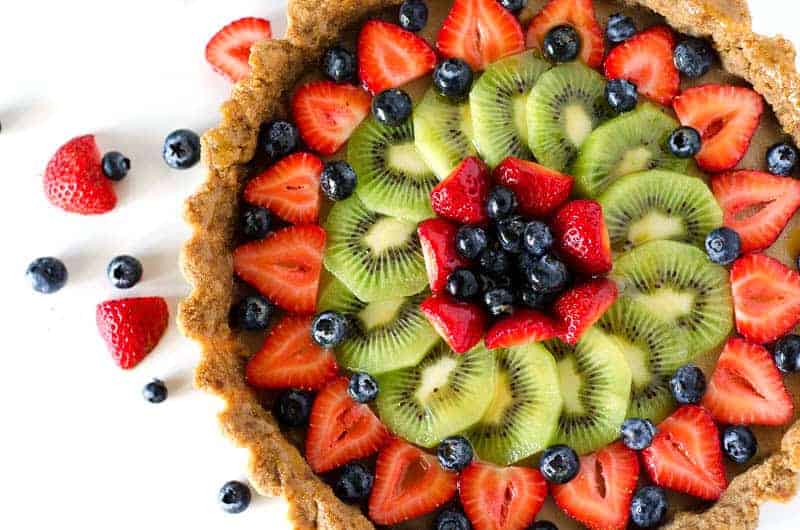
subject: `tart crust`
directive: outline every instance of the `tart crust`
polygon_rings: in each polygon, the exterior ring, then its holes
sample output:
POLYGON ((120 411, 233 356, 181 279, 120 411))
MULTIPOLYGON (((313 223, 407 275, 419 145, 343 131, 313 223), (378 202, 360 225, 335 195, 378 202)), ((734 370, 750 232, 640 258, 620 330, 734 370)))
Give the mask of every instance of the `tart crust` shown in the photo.
MULTIPOLYGON (((222 123, 204 135, 201 146, 208 177, 198 192, 186 201, 184 214, 194 233, 181 254, 181 266, 193 292, 180 304, 179 323, 183 334, 199 343, 202 355, 195 374, 195 386, 222 398, 226 407, 218 416, 225 434, 249 452, 249 480, 261 495, 286 497, 289 505, 289 518, 296 529, 339 530, 364 530, 375 528, 359 509, 340 502, 329 487, 314 474, 299 451, 285 438, 271 413, 263 408, 256 393, 246 385, 243 370, 249 350, 243 340, 230 329, 228 318, 234 290, 232 259, 239 195, 246 176, 246 167, 254 152, 261 123, 287 114, 287 97, 307 68, 349 27, 376 10, 399 4, 403 0, 288 0, 289 25, 285 39, 260 42, 253 47, 250 58, 251 75, 233 88, 231 98, 221 107, 222 123)), ((800 80, 795 65, 795 51, 791 43, 782 37, 768 38, 753 33, 746 0, 622 0, 627 4, 644 6, 663 16, 670 25, 683 33, 712 38, 725 70, 746 80, 770 103, 783 129, 800 145, 800 80)), ((720 500, 703 513, 678 513, 666 527, 673 530, 730 529, 755 529, 760 505, 764 500, 788 500, 795 494, 800 466, 800 420, 783 436, 781 450, 734 479, 720 500)))

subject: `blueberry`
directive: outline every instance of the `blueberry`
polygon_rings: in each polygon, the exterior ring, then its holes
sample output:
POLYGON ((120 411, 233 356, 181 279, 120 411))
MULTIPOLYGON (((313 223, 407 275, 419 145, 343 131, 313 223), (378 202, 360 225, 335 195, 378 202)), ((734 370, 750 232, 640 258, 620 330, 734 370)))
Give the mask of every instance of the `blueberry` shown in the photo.
POLYGON ((389 126, 397 126, 403 124, 411 115, 413 108, 413 104, 409 95, 405 92, 399 89, 388 89, 376 95, 372 101, 372 111, 377 121, 389 126))
POLYGON ((672 393, 676 401, 680 404, 695 404, 700 402, 706 390, 706 380, 702 371, 695 365, 689 364, 681 367, 677 370, 669 382, 672 393))
POLYGON ((416 32, 420 31, 426 26, 428 19, 428 8, 423 0, 405 0, 401 5, 399 12, 399 20, 400 26, 409 31, 416 32))
POLYGON ((142 266, 139 260, 129 255, 121 255, 112 259, 108 265, 107 270, 107 275, 112 284, 119 289, 128 289, 134 286, 141 280, 143 272, 142 266))
POLYGON ((465 514, 460 510, 449 508, 440 512, 436 518, 435 523, 435 530, 472 530, 472 526, 465 514))
POLYGON ((154 379, 144 386, 142 392, 143 397, 149 402, 155 404, 160 403, 166 400, 168 396, 168 390, 164 382, 158 379, 154 379))
POLYGON ((676 129, 670 134, 667 142, 668 148, 673 155, 679 158, 685 159, 690 158, 696 155, 700 152, 702 145, 701 137, 698 131, 691 127, 684 126, 676 129))
POLYGON ((468 259, 474 259, 488 246, 488 237, 485 230, 479 226, 463 225, 458 228, 455 238, 455 243, 457 251, 460 255, 468 259))
POLYGON ((361 464, 355 463, 351 463, 342 467, 338 478, 333 488, 334 492, 338 498, 348 503, 356 503, 367 498, 371 492, 374 481, 374 474, 361 464))
POLYGON ((507 217, 515 211, 518 205, 516 196, 512 190, 503 186, 495 186, 490 192, 487 201, 486 208, 488 216, 492 219, 497 220, 507 217))
POLYGON ((235 321, 239 329, 250 331, 262 331, 267 329, 271 317, 274 311, 273 305, 264 297, 260 295, 253 295, 244 298, 238 303, 235 309, 235 321))
POLYGON ((507 10, 513 13, 517 13, 527 6, 528 0, 499 0, 499 3, 507 10))
POLYGON ((448 276, 446 284, 446 291, 455 298, 461 300, 468 300, 474 298, 479 293, 479 286, 478 281, 474 273, 467 269, 462 268, 454 271, 448 276))
POLYGON ((296 126, 289 122, 281 120, 277 120, 268 123, 260 128, 258 140, 258 149, 267 156, 268 161, 273 162, 293 152, 297 147, 299 143, 299 132, 296 126))
POLYGON ((509 254, 502 249, 490 248, 486 248, 480 255, 479 260, 481 269, 486 273, 490 275, 504 275, 510 271, 511 261, 509 254))
POLYGON ((248 486, 238 481, 229 481, 223 485, 219 492, 218 498, 220 505, 225 512, 232 514, 237 514, 242 512, 247 509, 251 501, 251 492, 248 486))
POLYGON ((335 311, 329 310, 320 313, 312 320, 311 331, 312 339, 319 345, 324 348, 332 348, 341 344, 348 335, 349 319, 344 315, 335 311))
POLYGON ((111 180, 116 181, 122 180, 127 174, 131 167, 130 160, 122 154, 116 151, 112 151, 105 154, 102 159, 102 169, 105 176, 111 180))
POLYGON ((294 389, 283 392, 277 399, 273 411, 276 418, 283 425, 289 427, 299 427, 305 425, 308 421, 313 401, 312 393, 294 389))
POLYGON ((742 464, 751 460, 758 450, 758 445, 757 440, 751 429, 745 426, 740 425, 726 427, 722 435, 722 449, 728 459, 735 463, 742 464))
POLYGON ((433 73, 433 85, 438 93, 453 100, 460 100, 464 98, 469 94, 473 81, 473 72, 469 64, 461 59, 455 58, 451 58, 439 63, 433 73))
POLYGON ((708 72, 711 67, 714 60, 715 53, 712 46, 707 40, 690 37, 679 43, 675 48, 673 54, 673 61, 677 69, 689 78, 696 78, 701 76, 708 72))
POLYGON ((472 462, 474 454, 470 443, 462 436, 452 436, 442 440, 437 449, 437 457, 440 464, 445 470, 459 472, 466 468, 472 462))
POLYGON ((649 528, 657 526, 664 520, 668 507, 667 497, 663 489, 653 486, 646 486, 638 490, 631 501, 630 510, 631 521, 637 526, 641 528, 649 528))
POLYGON ((269 233, 271 225, 272 217, 270 211, 266 208, 250 205, 246 205, 241 208, 240 217, 240 224, 242 236, 250 240, 262 239, 269 233))
POLYGON ((527 530, 558 530, 558 527, 553 523, 549 521, 545 520, 541 520, 539 521, 535 521, 527 530))
POLYGON ((62 288, 66 283, 68 278, 68 272, 63 262, 56 258, 52 257, 42 257, 31 262, 27 268, 25 275, 34 290, 43 294, 51 294, 56 292, 62 288))
POLYGON ((633 83, 624 79, 610 79, 606 85, 605 92, 606 99, 610 107, 617 113, 622 113, 630 111, 636 108, 638 101, 638 95, 637 86, 633 83))
POLYGON ((794 146, 788 143, 776 143, 767 150, 766 157, 767 168, 770 173, 780 176, 789 176, 796 168, 798 160, 798 151, 794 146))
POLYGON ((509 276, 504 274, 487 274, 480 272, 477 275, 480 292, 483 294, 497 288, 510 288, 513 282, 509 276))
POLYGON ((580 467, 580 462, 577 454, 571 447, 564 445, 555 445, 546 449, 541 457, 539 466, 542 474, 547 481, 556 484, 564 484, 570 481, 578 474, 580 467))
POLYGON ((559 25, 548 31, 544 39, 543 47, 544 55, 548 60, 559 63, 572 61, 576 59, 581 49, 581 40, 577 31, 571 25, 559 25))
POLYGON ((514 296, 511 290, 507 288, 495 288, 485 292, 483 296, 483 301, 488 313, 492 316, 496 317, 513 314, 514 309, 514 296))
POLYGON ((357 68, 357 60, 355 54, 348 50, 340 46, 335 46, 328 49, 325 54, 323 60, 323 70, 326 76, 337 83, 348 82, 355 80, 357 68))
POLYGON ((569 281, 570 277, 569 272, 565 264, 550 254, 545 255, 533 261, 527 269, 523 273, 533 289, 541 293, 548 294, 560 292, 565 288, 569 281))
POLYGON ((164 160, 168 166, 174 169, 187 169, 195 165, 200 159, 200 155, 201 149, 199 136, 192 131, 185 129, 179 129, 170 133, 165 139, 163 146, 162 155, 164 160))
POLYGON ((537 291, 528 286, 523 286, 519 292, 519 302, 523 305, 533 309, 544 309, 551 305, 554 301, 555 297, 553 294, 543 293, 537 291))
POLYGON ((326 163, 320 178, 320 186, 325 196, 332 201, 339 201, 350 197, 355 189, 357 179, 355 171, 347 162, 341 160, 337 160, 326 163))
POLYGON ((779 340, 775 345, 773 355, 774 360, 779 370, 785 373, 795 373, 800 372, 800 336, 793 334, 789 334, 779 340))
POLYGON ((350 378, 348 386, 348 393, 352 399, 358 403, 365 404, 375 400, 379 392, 379 387, 377 382, 370 374, 358 372, 353 374, 350 378))
POLYGON ((639 451, 645 449, 650 446, 656 433, 656 429, 653 423, 649 419, 629 418, 624 421, 621 427, 621 440, 625 446, 633 450, 639 451))
POLYGON ((637 31, 634 21, 630 17, 617 13, 613 13, 609 18, 606 29, 606 37, 609 42, 615 44, 623 42, 635 35, 637 31))
POLYGON ((732 263, 739 257, 741 249, 741 240, 739 234, 735 231, 726 227, 721 227, 710 232, 707 236, 705 242, 705 248, 710 260, 717 264, 724 265, 728 265, 732 263))
POLYGON ((523 242, 525 251, 535 257, 540 257, 549 251, 554 242, 552 233, 548 225, 539 221, 531 221, 526 225, 523 236, 523 242))
POLYGON ((495 231, 497 236, 497 240, 501 247, 508 252, 514 254, 519 254, 523 248, 523 236, 527 223, 521 216, 515 215, 499 220, 495 226, 495 231))

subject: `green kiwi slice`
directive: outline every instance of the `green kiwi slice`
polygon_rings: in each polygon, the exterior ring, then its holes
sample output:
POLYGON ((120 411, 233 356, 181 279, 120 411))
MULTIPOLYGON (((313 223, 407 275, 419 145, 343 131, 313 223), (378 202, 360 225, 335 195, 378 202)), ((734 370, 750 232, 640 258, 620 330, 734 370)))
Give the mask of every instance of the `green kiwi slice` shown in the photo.
POLYGON ((413 120, 415 144, 419 153, 436 176, 441 180, 445 179, 463 159, 478 154, 472 141, 473 133, 469 102, 456 103, 439 94, 431 87, 413 111, 413 120))
POLYGON ((494 167, 507 157, 511 156, 523 159, 530 159, 532 155, 528 145, 528 131, 526 111, 528 95, 540 76, 552 66, 534 51, 527 51, 501 60, 490 65, 472 88, 469 99, 473 119, 474 141, 481 156, 490 167, 494 167))
POLYGON ((686 174, 692 164, 691 160, 677 158, 668 149, 667 140, 671 132, 679 127, 679 123, 655 105, 645 102, 632 111, 623 114, 606 122, 591 133, 581 147, 572 168, 572 174, 575 178, 575 193, 588 197, 596 197, 618 178, 628 174, 658 168, 686 174))
POLYGON ((480 344, 463 355, 456 354, 441 341, 417 366, 386 373, 377 377, 380 388, 376 406, 382 421, 396 434, 411 442, 424 447, 433 447, 446 437, 467 429, 479 421, 490 402, 492 395, 487 389, 494 387, 495 371, 494 356, 480 344))
POLYGON ((544 449, 556 431, 562 400, 558 385, 558 377, 555 361, 550 353, 540 344, 535 343, 523 347, 493 350, 496 364, 496 373, 491 402, 477 425, 465 433, 480 458, 501 465, 509 465, 526 458, 544 449))
POLYGON ((723 222, 723 213, 707 185, 701 179, 661 170, 626 175, 613 183, 598 199, 602 207, 612 246, 615 251, 624 251, 650 241, 666 239, 683 242, 702 247, 706 236, 710 231, 721 226, 723 222))
POLYGON ((600 74, 579 62, 574 62, 555 67, 541 75, 531 92, 527 104, 527 112, 528 138, 530 149, 540 163, 558 171, 564 171, 570 166, 577 155, 579 149, 591 132, 609 117, 610 111, 605 99, 604 93, 606 82, 600 74))
POLYGON ((650 312, 671 326, 682 331, 686 336, 690 359, 717 347, 731 334, 733 326, 733 312, 730 286, 726 269, 709 261, 705 253, 696 247, 682 243, 664 240, 650 242, 635 248, 617 259, 612 274, 618 282, 622 292, 645 305, 650 312))
POLYGON ((368 209, 386 215, 418 222, 434 216, 430 201, 430 192, 439 181, 419 153, 415 145, 413 124, 410 119, 400 126, 392 127, 381 124, 371 117, 361 124, 351 137, 348 144, 347 159, 355 171, 358 179, 356 192, 368 209))
POLYGON ((614 341, 599 329, 594 327, 587 330, 574 347, 557 340, 548 341, 545 345, 556 359, 560 391, 564 402, 553 443, 567 444, 580 454, 586 454, 606 445, 619 437, 619 429, 627 414, 630 399, 632 375, 626 360, 614 341))
POLYGON ((424 261, 415 223, 395 217, 386 216, 367 209, 358 196, 353 196, 332 206, 325 224, 328 238, 324 261, 325 267, 361 300, 367 302, 409 296, 421 292, 427 285, 424 261))

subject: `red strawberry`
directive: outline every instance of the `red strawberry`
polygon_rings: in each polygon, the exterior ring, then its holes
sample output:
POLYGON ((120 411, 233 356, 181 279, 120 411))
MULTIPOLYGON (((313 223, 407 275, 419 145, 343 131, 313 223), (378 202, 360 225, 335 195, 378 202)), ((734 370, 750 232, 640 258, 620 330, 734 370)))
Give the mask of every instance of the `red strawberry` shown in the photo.
POLYGON ((369 94, 360 88, 347 84, 339 84, 329 81, 317 81, 301 86, 295 93, 291 103, 294 120, 298 127, 302 139, 310 148, 323 155, 328 156, 335 154, 348 140, 353 132, 370 113, 371 98, 369 94))
POLYGON ((770 342, 790 332, 800 321, 800 275, 773 258, 760 254, 750 254, 739 259, 732 265, 731 280, 736 326, 739 333, 753 342, 761 344, 770 342))
POLYGON ((765 249, 774 243, 788 222, 800 206, 800 181, 791 178, 781 177, 758 171, 736 171, 711 178, 711 188, 724 213, 724 224, 738 232, 741 238, 741 252, 745 253, 765 249))
POLYGON ((434 188, 431 193, 431 199, 433 210, 440 216, 466 224, 480 223, 488 219, 485 208, 490 186, 489 171, 486 165, 477 157, 468 157, 462 161, 451 174, 434 188))
POLYGON ((509 157, 494 169, 493 173, 494 181, 513 190, 519 202, 519 211, 522 215, 540 218, 550 217, 569 197, 573 184, 573 178, 535 163, 509 157))
POLYGON ((527 48, 541 49, 546 35, 554 27, 566 24, 574 27, 581 37, 581 46, 580 59, 592 68, 597 68, 601 65, 604 53, 604 43, 602 30, 596 19, 592 0, 550 0, 538 14, 533 18, 527 31, 527 48))
POLYGON ((560 336, 563 332, 559 323, 549 316, 533 309, 517 309, 514 314, 495 323, 486 334, 485 341, 486 347, 490 349, 515 347, 533 342, 541 342, 560 336))
POLYGON ((348 378, 339 378, 330 383, 317 396, 312 407, 305 447, 306 459, 313 470, 318 473, 329 471, 354 460, 370 456, 386 443, 389 437, 389 433, 368 405, 356 403, 349 395, 347 390, 349 382, 348 378))
POLYGON ((106 343, 114 361, 123 369, 131 369, 146 357, 156 346, 167 328, 169 315, 166 301, 159 297, 144 297, 105 301, 96 307, 96 320, 99 333, 106 343))
POLYGON ((271 25, 269 21, 261 18, 248 17, 231 22, 216 33, 207 44, 205 52, 206 58, 214 70, 235 82, 245 78, 250 72, 249 62, 250 50, 253 44, 262 40, 266 40, 272 38, 271 25))
POLYGON ((673 61, 674 36, 672 30, 665 26, 656 26, 641 32, 611 50, 604 62, 605 76, 609 79, 621 78, 629 80, 637 85, 639 93, 663 105, 669 105, 679 92, 680 75, 673 61))
POLYGON ((542 506, 547 492, 547 484, 539 471, 528 467, 499 467, 484 463, 473 463, 462 472, 459 483, 460 499, 465 512, 475 530, 523 530, 531 524, 542 506))
POLYGON ((321 174, 324 168, 323 162, 313 155, 306 153, 295 153, 283 159, 251 180, 245 188, 244 197, 247 202, 268 208, 279 217, 291 223, 316 223, 318 218, 320 203, 319 187, 321 174))
POLYGON ((369 502, 369 517, 375 523, 381 525, 393 525, 431 512, 451 499, 456 494, 458 475, 443 470, 435 457, 399 439, 395 439, 382 449, 377 459, 374 484, 369 502))
POLYGON ((618 442, 602 449, 598 452, 580 457, 580 473, 571 481, 563 485, 552 485, 552 494, 557 505, 568 515, 593 530, 625 529, 628 521, 630 504, 639 477, 639 465, 636 453, 618 442))
POLYGON ((311 329, 312 317, 296 316, 289 315, 283 318, 272 330, 265 340, 260 350, 250 358, 246 368, 247 383, 259 388, 279 389, 298 388, 317 391, 338 374, 338 368, 333 350, 320 347, 311 338, 311 329))
POLYGON ((455 0, 452 7, 437 36, 436 46, 439 52, 447 58, 454 57, 460 58, 469 63, 473 70, 483 70, 490 64, 504 57, 522 52, 525 48, 524 33, 515 16, 505 9, 495 0, 455 0))
POLYGON ((359 76, 365 88, 372 93, 376 94, 390 88, 398 88, 431 72, 437 64, 436 53, 423 38, 394 24, 378 20, 370 20, 362 27, 358 40, 359 76))
POLYGON ((719 433, 710 413, 700 406, 688 405, 680 408, 658 426, 658 431, 650 447, 642 451, 643 463, 652 481, 659 486, 707 500, 717 500, 727 487, 719 439, 719 433))
POLYGON ((434 218, 421 222, 418 226, 418 235, 420 240, 430 287, 435 294, 444 290, 448 276, 457 269, 467 267, 470 263, 457 252, 455 244, 455 237, 459 226, 447 220, 439 218, 434 218))
POLYGON ((612 267, 612 261, 610 241, 601 206, 596 200, 575 200, 564 205, 556 214, 551 224, 556 245, 563 258, 571 267, 579 272, 592 275, 604 274, 610 271, 612 267))
POLYGON ((554 305, 554 311, 561 322, 562 332, 562 340, 570 344, 575 344, 587 329, 596 323, 616 300, 618 293, 616 283, 604 278, 589 281, 574 287, 559 296, 554 305))
POLYGON ((762 97, 751 89, 743 87, 715 85, 704 85, 687 89, 673 101, 673 107, 682 125, 694 127, 702 136, 702 148, 695 158, 700 167, 710 172, 722 172, 733 168, 739 163, 745 154, 762 115, 764 106, 762 97))
POLYGON ((306 225, 285 228, 275 232, 263 240, 247 243, 234 250, 234 270, 238 276, 255 287, 259 292, 287 311, 305 314, 313 313, 315 309, 326 238, 326 232, 318 226, 306 225))
POLYGON ((486 326, 486 313, 476 304, 458 301, 444 294, 434 294, 421 303, 420 308, 433 326, 456 353, 463 353, 468 351, 481 340, 486 326))
POLYGON ((47 199, 54 205, 66 211, 85 215, 106 213, 115 207, 117 199, 111 182, 102 172, 100 153, 92 134, 74 138, 59 148, 47 164, 44 179, 44 188, 47 199))
POLYGON ((782 425, 791 420, 794 410, 792 399, 784 385, 783 379, 770 354, 764 347, 749 343, 739 338, 730 338, 718 360, 702 403, 710 412, 717 421, 730 424, 782 425))

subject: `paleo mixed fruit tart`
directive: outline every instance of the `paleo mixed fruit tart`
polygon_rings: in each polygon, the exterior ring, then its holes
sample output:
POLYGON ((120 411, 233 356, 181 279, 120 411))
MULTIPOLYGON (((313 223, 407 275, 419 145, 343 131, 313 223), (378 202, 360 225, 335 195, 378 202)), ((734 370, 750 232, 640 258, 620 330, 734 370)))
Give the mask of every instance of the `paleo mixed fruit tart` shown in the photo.
POLYGON ((367 0, 289 0, 287 37, 255 43, 247 65, 237 48, 235 28, 228 31, 220 68, 238 81, 219 125, 202 139, 209 179, 186 207, 195 234, 185 248, 182 265, 194 291, 180 309, 181 328, 203 346, 196 384, 226 400, 220 422, 231 439, 250 450, 250 479, 261 494, 286 496, 295 527, 343 530, 371 527, 506 530, 588 527, 754 528, 761 501, 792 497, 800 464, 800 427, 793 426, 800 392, 800 337, 791 333, 800 320, 799 230, 794 215, 800 206, 800 181, 796 179, 800 83, 789 43, 752 34, 746 4, 737 0, 530 0, 367 0))

